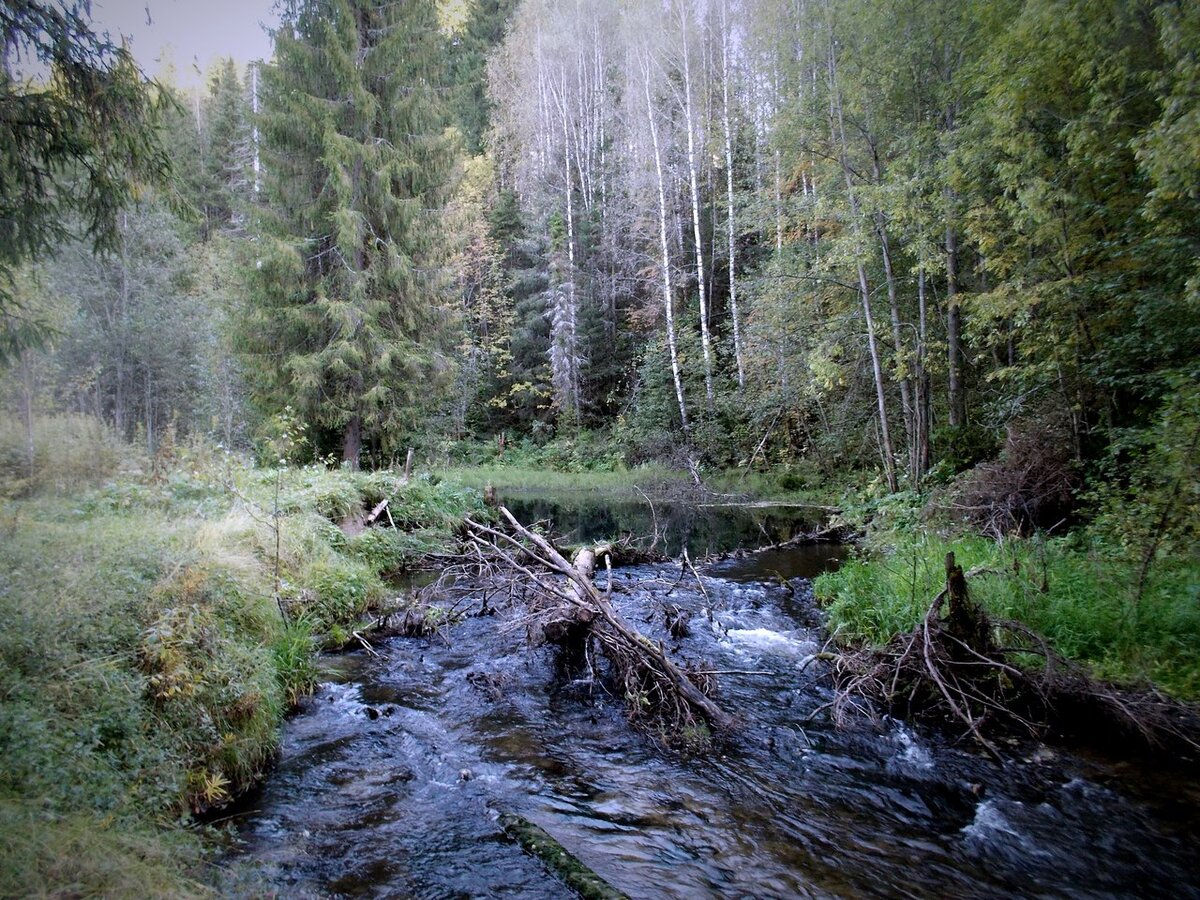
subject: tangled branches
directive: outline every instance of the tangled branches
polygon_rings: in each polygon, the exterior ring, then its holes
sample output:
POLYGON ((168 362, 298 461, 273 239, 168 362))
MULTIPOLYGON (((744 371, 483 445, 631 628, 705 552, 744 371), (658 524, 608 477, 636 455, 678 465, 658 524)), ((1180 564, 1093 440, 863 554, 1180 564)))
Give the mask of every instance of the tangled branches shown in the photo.
POLYGON ((1122 690, 1095 681, 1081 668, 1058 655, 1043 637, 1017 621, 993 621, 969 598, 966 579, 991 572, 977 569, 964 574, 950 553, 946 560, 947 586, 934 598, 920 624, 913 631, 895 636, 884 648, 866 648, 837 657, 832 668, 837 691, 829 706, 839 726, 857 717, 871 718, 879 706, 897 715, 956 723, 993 757, 1001 757, 989 736, 1003 730, 1041 737, 1052 731, 1066 733, 1092 730, 1109 737, 1119 734, 1147 747, 1199 751, 1200 719, 1193 708, 1184 707, 1155 692, 1122 690))
POLYGON ((467 519, 467 537, 474 550, 474 563, 499 583, 506 583, 519 594, 530 614, 526 624, 532 636, 553 642, 592 666, 592 646, 597 646, 609 664, 614 679, 630 710, 631 719, 654 722, 665 731, 678 734, 704 723, 720 731, 731 728, 734 720, 711 699, 716 686, 711 676, 679 668, 666 654, 665 649, 635 630, 611 605, 612 580, 611 567, 617 548, 607 544, 580 550, 570 562, 543 536, 521 525, 505 507, 498 507, 509 529, 505 530, 467 519), (593 579, 600 564, 608 570, 607 590, 601 591, 593 579))

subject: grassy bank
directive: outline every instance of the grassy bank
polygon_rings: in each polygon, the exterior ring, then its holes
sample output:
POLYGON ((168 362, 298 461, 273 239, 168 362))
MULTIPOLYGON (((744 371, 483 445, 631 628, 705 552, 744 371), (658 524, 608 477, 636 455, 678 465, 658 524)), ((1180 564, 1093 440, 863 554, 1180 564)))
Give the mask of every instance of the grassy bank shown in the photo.
POLYGON ((467 487, 481 489, 489 485, 501 490, 535 490, 548 492, 603 491, 618 491, 636 496, 635 486, 648 491, 676 484, 691 484, 687 474, 656 466, 649 466, 611 471, 592 471, 576 472, 541 469, 529 465, 513 463, 459 466, 442 469, 436 473, 439 478, 467 487))
POLYGON ((384 578, 449 542, 452 529, 479 500, 474 492, 417 478, 407 485, 390 473, 361 474, 318 468, 261 469, 200 449, 172 449, 145 460, 84 420, 39 422, 38 455, 31 475, 10 432, 0 436, 0 600, 0 895, 192 895, 206 893, 205 843, 190 822, 191 812, 218 807, 261 775, 275 754, 282 716, 314 682, 314 635, 344 627, 393 595, 384 578), (371 529, 349 538, 335 522, 387 496, 397 530, 371 529))
POLYGON ((1181 699, 1200 699, 1200 562, 1193 553, 1165 556, 1151 566, 1138 592, 1143 560, 1086 529, 1064 537, 1007 538, 1003 542, 972 535, 945 537, 917 526, 911 531, 874 537, 860 555, 836 572, 821 576, 816 583, 817 596, 827 604, 829 627, 843 643, 883 645, 894 635, 914 629, 945 582, 945 553, 953 551, 962 567, 986 570, 969 581, 970 593, 995 617, 1019 620, 1044 635, 1063 656, 1084 664, 1094 675, 1120 683, 1150 683, 1181 699))
MULTIPOLYGON (((572 435, 563 435, 540 443, 528 438, 507 441, 503 446, 497 441, 460 440, 427 450, 432 459, 437 476, 479 489, 491 484, 498 489, 535 490, 550 492, 616 490, 636 495, 635 486, 650 494, 692 490, 696 484, 683 456, 677 453, 674 466, 659 462, 630 463, 618 436, 607 432, 582 430, 572 435)), ((704 465, 698 470, 706 490, 768 499, 830 503, 846 486, 841 482, 834 483, 814 466, 802 462, 765 471, 746 468, 719 469, 704 465)))

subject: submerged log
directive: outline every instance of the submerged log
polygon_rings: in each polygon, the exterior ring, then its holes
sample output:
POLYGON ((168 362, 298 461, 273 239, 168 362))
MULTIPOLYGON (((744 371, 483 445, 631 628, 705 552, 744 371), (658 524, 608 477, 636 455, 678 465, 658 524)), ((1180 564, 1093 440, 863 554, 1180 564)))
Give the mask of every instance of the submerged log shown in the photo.
POLYGON ((504 813, 499 820, 506 835, 520 844, 523 849, 543 862, 551 872, 560 878, 586 900, 629 900, 628 896, 614 888, 567 850, 546 831, 522 816, 504 813))

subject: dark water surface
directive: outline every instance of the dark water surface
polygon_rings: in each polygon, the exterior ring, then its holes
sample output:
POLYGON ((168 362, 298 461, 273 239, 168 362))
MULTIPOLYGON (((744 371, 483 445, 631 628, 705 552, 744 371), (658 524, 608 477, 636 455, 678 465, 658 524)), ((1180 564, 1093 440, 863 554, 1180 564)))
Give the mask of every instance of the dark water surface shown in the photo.
POLYGON ((401 639, 380 646, 378 660, 362 652, 328 659, 327 681, 287 725, 279 767, 237 822, 244 845, 231 865, 253 868, 282 896, 463 897, 564 898, 570 891, 503 835, 496 818, 514 812, 534 821, 630 897, 1200 897, 1198 782, 1036 748, 1017 748, 1003 767, 896 721, 877 731, 837 732, 818 709, 829 699, 816 665, 801 668, 822 640, 808 578, 837 561, 841 548, 822 547, 725 561, 703 568, 704 590, 675 563, 617 570, 615 601, 629 620, 684 659, 753 674, 723 676, 720 702, 745 723, 737 734, 708 754, 689 757, 665 751, 626 723, 623 703, 598 684, 562 675, 550 648, 530 650, 518 610, 468 618, 442 641, 401 639), (692 635, 674 642, 663 631, 662 608, 669 603, 692 611, 692 635))

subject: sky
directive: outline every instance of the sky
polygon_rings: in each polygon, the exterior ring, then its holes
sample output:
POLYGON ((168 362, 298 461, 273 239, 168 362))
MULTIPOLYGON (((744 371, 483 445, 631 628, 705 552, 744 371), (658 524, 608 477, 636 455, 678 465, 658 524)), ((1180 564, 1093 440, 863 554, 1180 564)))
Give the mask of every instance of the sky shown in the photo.
POLYGON ((185 88, 203 84, 203 74, 217 57, 232 56, 240 65, 254 59, 271 57, 271 42, 262 25, 276 26, 279 17, 273 12, 274 0, 93 0, 92 8, 95 31, 126 35, 130 39, 132 52, 144 71, 153 77, 164 77, 173 62, 175 84, 185 88))

